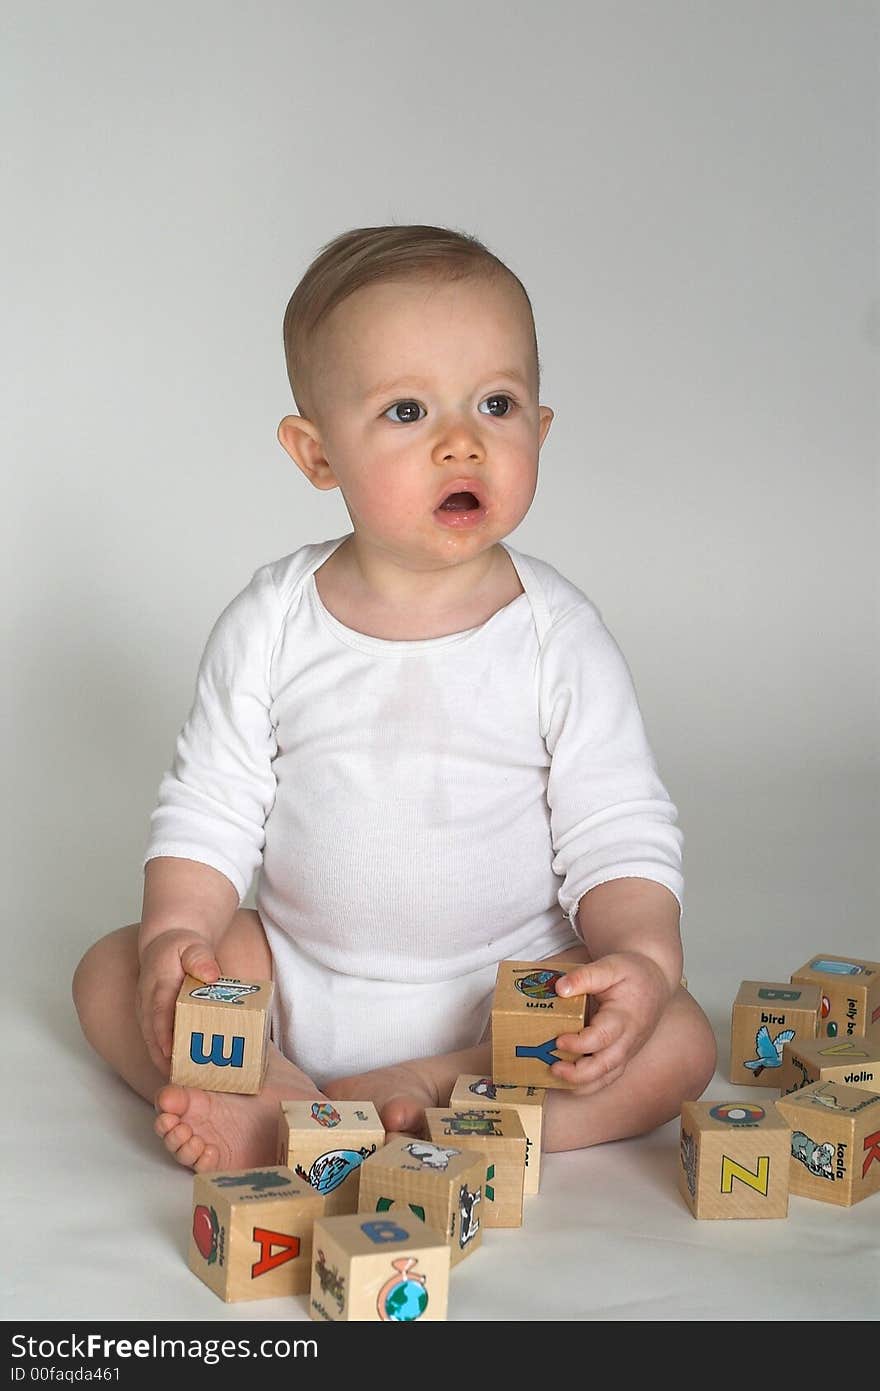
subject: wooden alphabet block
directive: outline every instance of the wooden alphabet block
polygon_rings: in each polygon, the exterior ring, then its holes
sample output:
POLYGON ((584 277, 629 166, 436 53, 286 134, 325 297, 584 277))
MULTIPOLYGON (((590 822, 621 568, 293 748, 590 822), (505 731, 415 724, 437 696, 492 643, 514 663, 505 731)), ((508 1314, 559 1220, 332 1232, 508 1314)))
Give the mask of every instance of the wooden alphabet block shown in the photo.
POLYGON ((539 1192, 541 1168, 543 1123, 547 1092, 545 1088, 533 1086, 518 1086, 508 1083, 496 1083, 493 1079, 474 1075, 461 1075, 457 1079, 450 1098, 450 1107, 469 1108, 486 1102, 502 1109, 512 1109, 518 1115, 526 1134, 526 1146, 524 1196, 539 1192))
POLYGON ((401 1135, 389 1141, 361 1165, 358 1211, 365 1213, 390 1213, 410 1220, 414 1216, 441 1235, 450 1247, 452 1267, 480 1247, 482 1239, 482 1189, 486 1166, 483 1155, 477 1151, 443 1146, 401 1135))
POLYGON ((773 1103, 762 1106, 743 1101, 683 1103, 680 1126, 679 1189, 694 1217, 702 1219, 779 1219, 788 1215, 790 1128, 773 1103))
POLYGON ((834 1038, 869 1037, 880 1040, 880 963, 822 953, 813 957, 790 976, 792 981, 819 985, 821 993, 819 1035, 834 1038))
POLYGON ((778 1081, 783 1095, 795 1092, 805 1086, 817 1081, 831 1081, 880 1094, 880 1042, 865 1037, 837 1038, 820 1037, 814 1040, 796 1041, 784 1044, 782 1065, 778 1081))
POLYGON ((776 1107, 791 1128, 790 1188, 793 1194, 849 1207, 880 1190, 880 1095, 829 1081, 819 1081, 777 1100, 776 1107))
POLYGON ((313 1223, 324 1211, 324 1198, 285 1167, 274 1166, 247 1170, 195 1174, 193 1189, 193 1217, 188 1258, 189 1268, 225 1302, 304 1293, 310 1288, 313 1223))
POLYGON ((244 982, 234 978, 223 978, 209 985, 187 974, 180 988, 175 1007, 170 1081, 181 1085, 219 1092, 257 1094, 262 1088, 267 1062, 270 1027, 270 1010, 274 986, 272 981, 244 982))
POLYGON ((336 1101, 332 1102, 283 1101, 280 1108, 278 1138, 278 1162, 289 1166, 297 1175, 325 1197, 325 1215, 352 1213, 357 1211, 361 1163, 385 1144, 385 1131, 375 1107, 371 1102, 336 1101))
POLYGON ((494 1080, 518 1085, 571 1090, 573 1084, 556 1078, 549 1070, 555 1061, 577 1061, 577 1055, 556 1048, 556 1036, 565 1033, 577 1033, 584 1027, 588 1000, 584 995, 565 998, 556 994, 555 983, 559 978, 582 963, 555 963, 552 968, 540 963, 510 960, 499 963, 491 1013, 492 1054, 492 1076, 494 1080))
POLYGON ((742 981, 732 1009, 729 1079, 733 1084, 762 1087, 778 1087, 784 1045, 797 1039, 815 1038, 818 1027, 820 992, 816 985, 749 981, 742 981))
POLYGON ((443 1321, 447 1318, 450 1247, 441 1235, 411 1215, 359 1213, 322 1218, 315 1222, 309 1313, 314 1320, 345 1321, 443 1321))
POLYGON ((521 1225, 525 1168, 526 1136, 519 1118, 513 1110, 506 1111, 499 1107, 460 1108, 451 1106, 447 1108, 428 1108, 424 1113, 429 1137, 436 1145, 476 1150, 483 1156, 484 1176, 481 1220, 486 1227, 517 1227, 521 1225))

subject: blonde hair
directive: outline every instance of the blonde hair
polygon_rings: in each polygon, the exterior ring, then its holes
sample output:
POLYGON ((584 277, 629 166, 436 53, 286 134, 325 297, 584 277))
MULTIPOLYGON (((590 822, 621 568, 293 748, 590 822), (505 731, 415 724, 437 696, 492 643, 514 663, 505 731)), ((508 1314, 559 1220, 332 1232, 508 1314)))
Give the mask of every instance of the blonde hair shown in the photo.
POLYGON ((532 304, 519 278, 475 236, 449 228, 415 224, 355 228, 341 234, 323 246, 307 268, 287 304, 283 322, 283 341, 289 381, 299 414, 309 417, 314 404, 309 364, 317 328, 336 306, 360 288, 377 282, 421 279, 453 282, 465 279, 493 280, 504 276, 518 286, 528 305, 538 385, 541 372, 532 304))

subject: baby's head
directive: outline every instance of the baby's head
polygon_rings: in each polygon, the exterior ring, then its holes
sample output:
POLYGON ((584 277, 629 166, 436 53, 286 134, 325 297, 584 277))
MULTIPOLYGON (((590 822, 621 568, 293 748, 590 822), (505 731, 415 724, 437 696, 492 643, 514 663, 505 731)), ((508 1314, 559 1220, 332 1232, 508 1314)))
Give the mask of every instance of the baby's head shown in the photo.
POLYGON ((293 292, 284 317, 284 344, 290 383, 299 414, 284 417, 277 438, 315 488, 340 488, 359 543, 412 568, 432 568, 474 559, 516 528, 536 493, 539 452, 554 413, 538 403, 540 367, 531 301, 518 278, 476 238, 442 227, 391 225, 350 230, 323 247, 293 292), (439 508, 450 493, 472 491, 481 505, 475 513, 439 508))

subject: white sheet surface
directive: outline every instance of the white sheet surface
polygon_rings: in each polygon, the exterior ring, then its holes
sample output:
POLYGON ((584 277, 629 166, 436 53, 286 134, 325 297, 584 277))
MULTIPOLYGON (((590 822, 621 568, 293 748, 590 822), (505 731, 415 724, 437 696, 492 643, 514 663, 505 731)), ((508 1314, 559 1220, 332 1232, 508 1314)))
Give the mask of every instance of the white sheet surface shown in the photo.
MULTIPOLYGON (((697 1221, 676 1190, 677 1121, 647 1136, 579 1152, 545 1156, 541 1193, 527 1200, 522 1229, 485 1231, 482 1251, 455 1269, 450 1284, 449 1321, 648 1320, 874 1320, 880 1311, 880 1194, 846 1209, 793 1196, 788 1219, 777 1221, 697 1221)), ((7 1015, 6 1078, 13 1095, 5 1149, 4 1219, 7 1274, 2 1312, 5 1319, 309 1320, 305 1296, 226 1305, 191 1273, 185 1263, 191 1212, 191 1176, 168 1159, 152 1131, 153 1111, 113 1076, 82 1039, 70 999, 69 981, 78 951, 37 936, 21 943, 7 1015)), ((794 898, 775 936, 758 914, 741 913, 745 903, 717 880, 710 889, 726 931, 695 936, 688 963, 688 981, 712 1019, 725 1066, 731 1003, 742 978, 784 980, 817 949, 877 959, 875 924, 852 922, 847 932, 821 928, 816 906, 794 898)), ((719 1071, 705 1097, 777 1098, 777 1090, 731 1088, 719 1071)), ((696 878, 696 914, 705 889, 696 878)), ((748 888, 760 900, 761 886, 756 879, 748 888)))

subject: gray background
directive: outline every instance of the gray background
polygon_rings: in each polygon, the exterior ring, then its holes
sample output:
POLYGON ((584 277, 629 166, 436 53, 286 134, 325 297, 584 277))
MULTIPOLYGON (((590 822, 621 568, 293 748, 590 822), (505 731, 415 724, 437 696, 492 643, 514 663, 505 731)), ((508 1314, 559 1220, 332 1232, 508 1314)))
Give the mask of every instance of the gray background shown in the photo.
MULTIPOLYGON (((68 996, 76 959, 95 936, 139 917, 148 814, 192 696, 197 662, 213 620, 262 563, 351 528, 340 495, 313 491, 275 441, 277 421, 292 408, 281 343, 282 311, 318 246, 348 227, 394 222, 439 223, 475 233, 521 277, 533 301, 543 368, 542 401, 555 410, 533 506, 510 544, 551 562, 596 601, 631 665, 650 737, 685 831, 687 974, 726 1047, 730 1003, 742 978, 785 979, 816 950, 880 958, 878 902, 878 236, 877 5, 850 0, 615 0, 535 5, 387 0, 379 7, 337 3, 16 3, 5 6, 3 386, 6 849, 6 962, 22 986, 12 1045, 26 1077, 38 1025, 67 1059, 25 1083, 26 1106, 46 1123, 59 1101, 59 1066, 105 1098, 104 1131, 124 1109, 132 1157, 149 1144, 149 1112, 107 1077, 80 1038, 68 996)), ((41 1121, 21 1141, 25 1170, 41 1121)))

